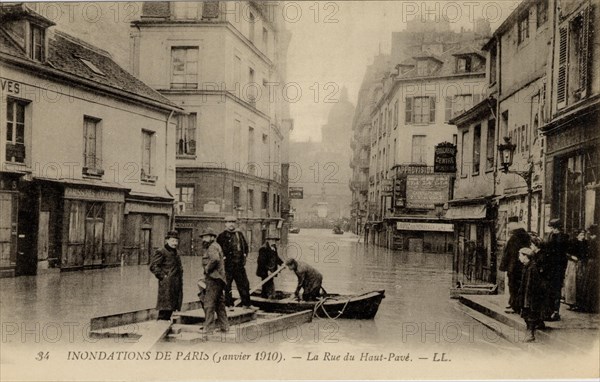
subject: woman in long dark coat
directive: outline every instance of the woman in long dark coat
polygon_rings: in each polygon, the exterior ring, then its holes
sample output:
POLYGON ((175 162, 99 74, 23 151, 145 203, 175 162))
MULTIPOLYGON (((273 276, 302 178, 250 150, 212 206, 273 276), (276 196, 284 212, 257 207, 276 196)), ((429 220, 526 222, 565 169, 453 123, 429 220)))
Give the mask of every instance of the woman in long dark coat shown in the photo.
POLYGON ((515 223, 511 223, 511 235, 505 246, 499 270, 507 272, 509 291, 509 304, 510 310, 505 311, 508 313, 519 313, 520 311, 518 296, 522 274, 523 265, 519 262, 519 250, 525 247, 529 247, 531 243, 530 235, 521 227, 515 223))
POLYGON ((530 342, 535 340, 535 330, 538 328, 542 329, 546 327, 543 321, 543 313, 546 302, 546 295, 543 287, 544 285, 538 266, 536 253, 530 248, 521 248, 519 252, 519 261, 524 265, 518 298, 521 309, 521 315, 525 321, 527 328, 527 335, 524 341, 530 342))
POLYGON ((155 276, 159 280, 157 302, 156 309, 159 311, 158 320, 170 320, 172 313, 181 309, 183 297, 183 270, 180 257, 177 253, 178 239, 177 231, 172 231, 167 234, 165 246, 155 252, 150 261, 150 270, 155 276))
POLYGON ((595 313, 599 312, 600 299, 599 270, 600 244, 598 238, 598 226, 595 224, 589 227, 588 254, 588 259, 583 279, 583 299, 581 309, 587 312, 595 313))

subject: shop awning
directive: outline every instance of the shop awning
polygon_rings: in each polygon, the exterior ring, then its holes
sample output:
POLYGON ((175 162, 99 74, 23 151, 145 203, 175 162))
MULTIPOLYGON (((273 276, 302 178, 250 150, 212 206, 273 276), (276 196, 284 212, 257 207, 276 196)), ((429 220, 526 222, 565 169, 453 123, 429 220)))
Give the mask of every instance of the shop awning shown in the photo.
POLYGON ((445 218, 449 220, 481 220, 486 218, 487 210, 485 204, 476 204, 472 205, 452 206, 446 211, 445 218))

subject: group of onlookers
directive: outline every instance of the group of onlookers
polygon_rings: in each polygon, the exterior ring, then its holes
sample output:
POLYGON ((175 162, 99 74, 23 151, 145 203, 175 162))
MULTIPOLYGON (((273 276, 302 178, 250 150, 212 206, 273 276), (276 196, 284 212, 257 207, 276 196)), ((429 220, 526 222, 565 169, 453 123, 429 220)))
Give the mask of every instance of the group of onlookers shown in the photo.
POLYGON ((551 230, 544 241, 536 233, 528 232, 516 223, 509 223, 510 237, 506 244, 499 270, 507 272, 509 295, 509 305, 506 312, 520 314, 525 320, 527 327, 527 334, 525 341, 529 342, 535 340, 535 329, 545 329, 544 321, 557 321, 561 319, 560 314, 561 301, 567 304, 570 310, 594 313, 599 311, 600 296, 598 280, 599 276, 598 257, 600 252, 598 238, 598 226, 594 224, 587 229, 576 231, 574 240, 562 231, 560 219, 552 219, 548 224, 551 230))

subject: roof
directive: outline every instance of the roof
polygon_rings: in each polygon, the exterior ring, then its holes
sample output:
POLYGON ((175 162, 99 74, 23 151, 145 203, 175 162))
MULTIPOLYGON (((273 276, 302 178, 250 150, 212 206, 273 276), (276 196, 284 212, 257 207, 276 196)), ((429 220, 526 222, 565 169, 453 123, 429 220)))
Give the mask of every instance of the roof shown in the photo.
MULTIPOLYGON (((31 65, 50 70, 54 70, 89 81, 103 87, 106 86, 117 91, 128 93, 133 98, 139 99, 141 97, 162 104, 170 109, 179 108, 178 106, 122 68, 113 60, 109 53, 64 32, 56 30, 48 34, 48 50, 45 62, 39 62, 30 59, 22 47, 4 30, 0 27, 0 53, 23 60, 27 60, 31 65)), ((5 6, 1 6, 2 12, 6 14, 5 6)))
POLYGON ((455 51, 455 52, 451 54, 454 56, 459 56, 476 55, 480 57, 485 59, 485 56, 481 50, 476 48, 472 46, 463 46, 455 51))

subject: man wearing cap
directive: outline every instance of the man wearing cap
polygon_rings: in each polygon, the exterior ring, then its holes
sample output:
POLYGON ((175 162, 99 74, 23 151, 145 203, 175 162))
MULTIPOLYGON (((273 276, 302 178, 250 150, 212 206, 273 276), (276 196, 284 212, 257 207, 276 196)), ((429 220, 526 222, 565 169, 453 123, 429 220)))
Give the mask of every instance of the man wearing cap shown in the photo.
POLYGON ((509 300, 507 313, 520 313, 520 308, 518 296, 520 286, 523 266, 519 259, 519 250, 525 247, 529 247, 531 243, 529 234, 526 231, 518 222, 509 222, 508 227, 510 237, 505 245, 499 269, 501 271, 505 271, 507 274, 509 293, 509 300))
POLYGON ((151 271, 159 281, 157 303, 156 309, 159 311, 158 316, 158 320, 170 320, 173 312, 181 309, 183 297, 183 270, 180 257, 177 253, 178 239, 178 233, 175 231, 170 231, 165 238, 165 243, 164 247, 157 250, 151 258, 149 267, 151 271))
POLYGON ((249 251, 247 242, 242 232, 236 229, 236 225, 237 219, 233 216, 229 216, 225 218, 225 229, 217 238, 217 242, 222 248, 225 259, 226 284, 225 293, 227 306, 233 306, 233 298, 231 292, 233 280, 235 281, 241 300, 241 306, 249 308, 251 303, 249 290, 250 288, 248 279, 245 268, 246 260, 249 251))
POLYGON ((548 224, 551 229, 546 241, 546 256, 543 262, 548 275, 549 289, 548 293, 549 297, 548 305, 549 321, 556 321, 560 320, 560 315, 559 313, 562 288, 564 281, 566 269, 568 262, 567 252, 569 247, 569 236, 561 231, 562 224, 559 219, 551 219, 548 224))
MULTIPOLYGON (((257 261, 257 266, 256 275, 263 280, 269 277, 269 273, 275 272, 279 266, 284 263, 278 255, 276 244, 279 238, 273 235, 267 237, 264 244, 259 250, 257 261)), ((261 297, 266 298, 273 298, 275 294, 275 290, 274 279, 272 278, 261 286, 261 297)))
POLYGON ((319 299, 322 286, 323 277, 321 273, 307 263, 291 258, 285 261, 286 266, 296 274, 298 282, 294 295, 297 300, 300 300, 300 290, 303 290, 302 300, 307 301, 313 301, 319 299))
POLYGON ((226 279, 223 253, 221 247, 215 240, 217 236, 210 227, 204 230, 200 235, 204 252, 202 259, 202 263, 204 268, 205 284, 204 308, 205 312, 205 321, 204 328, 207 333, 212 332, 215 328, 215 312, 217 317, 217 321, 220 331, 225 332, 229 330, 224 298, 224 291, 226 283, 226 279))

